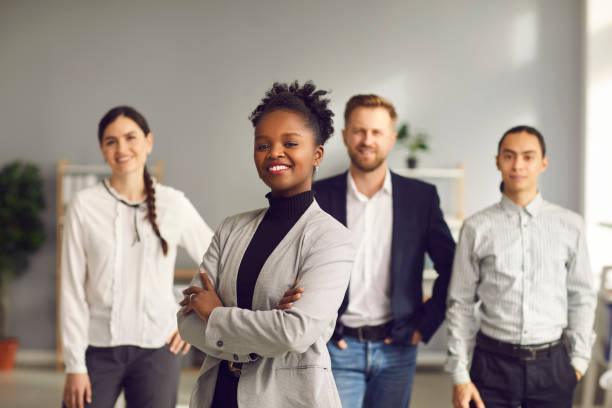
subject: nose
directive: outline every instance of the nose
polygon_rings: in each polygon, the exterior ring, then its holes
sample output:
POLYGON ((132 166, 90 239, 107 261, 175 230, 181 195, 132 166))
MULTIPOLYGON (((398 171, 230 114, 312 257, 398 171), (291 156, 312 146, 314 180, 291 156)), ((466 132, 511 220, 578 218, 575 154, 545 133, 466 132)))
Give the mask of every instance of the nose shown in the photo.
POLYGON ((127 143, 120 138, 117 142, 117 151, 120 153, 124 151, 127 145, 127 143))
POLYGON ((512 166, 514 170, 517 170, 523 167, 524 164, 524 160, 519 156, 514 159, 512 164, 514 165, 512 166))
POLYGON ((274 144, 271 148, 269 152, 269 157, 273 158, 284 157, 284 149, 282 144, 274 144))
POLYGON ((363 137, 362 140, 362 144, 368 146, 372 145, 372 144, 374 140, 373 133, 370 131, 366 131, 368 132, 365 132, 363 137))

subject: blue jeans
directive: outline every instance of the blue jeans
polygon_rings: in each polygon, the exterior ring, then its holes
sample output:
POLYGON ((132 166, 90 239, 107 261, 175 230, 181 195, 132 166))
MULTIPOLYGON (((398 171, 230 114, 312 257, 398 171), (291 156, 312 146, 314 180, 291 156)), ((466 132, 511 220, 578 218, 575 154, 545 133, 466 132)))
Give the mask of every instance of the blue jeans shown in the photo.
POLYGON ((392 343, 387 345, 382 341, 368 341, 362 342, 354 338, 346 337, 347 349, 341 350, 332 342, 328 343, 328 349, 330 354, 333 374, 340 396, 343 408, 367 408, 382 407, 404 408, 409 407, 411 392, 416 364, 417 346, 403 346, 392 343))

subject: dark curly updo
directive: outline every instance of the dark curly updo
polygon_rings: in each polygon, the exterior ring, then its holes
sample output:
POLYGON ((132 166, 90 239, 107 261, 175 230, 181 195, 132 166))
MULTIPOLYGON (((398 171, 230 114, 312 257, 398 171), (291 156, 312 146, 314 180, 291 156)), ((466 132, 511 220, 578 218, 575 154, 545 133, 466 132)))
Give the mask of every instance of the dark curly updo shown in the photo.
POLYGON ((330 138, 334 131, 332 118, 334 114, 328 107, 330 100, 323 97, 329 93, 323 90, 316 90, 316 87, 312 81, 306 81, 301 88, 297 80, 290 84, 276 82, 266 93, 260 104, 253 111, 249 117, 254 127, 256 127, 260 119, 266 114, 278 110, 286 110, 298 113, 305 117, 309 128, 313 130, 317 138, 317 145, 322 145, 330 138))

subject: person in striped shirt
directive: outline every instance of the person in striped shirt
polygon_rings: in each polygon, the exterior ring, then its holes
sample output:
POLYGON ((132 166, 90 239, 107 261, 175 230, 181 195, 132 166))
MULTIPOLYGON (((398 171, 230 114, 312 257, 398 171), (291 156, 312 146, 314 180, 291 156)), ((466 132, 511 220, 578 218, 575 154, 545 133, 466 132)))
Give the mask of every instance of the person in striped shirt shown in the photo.
POLYGON ((538 177, 549 166, 544 139, 539 131, 530 126, 517 126, 507 131, 499 141, 496 165, 503 178, 501 201, 469 217, 462 227, 454 260, 447 302, 447 319, 449 330, 447 371, 453 376, 453 408, 482 407, 571 407, 574 389, 588 365, 594 336, 593 329, 595 298, 594 279, 590 270, 583 221, 579 215, 544 200, 538 189, 538 177))

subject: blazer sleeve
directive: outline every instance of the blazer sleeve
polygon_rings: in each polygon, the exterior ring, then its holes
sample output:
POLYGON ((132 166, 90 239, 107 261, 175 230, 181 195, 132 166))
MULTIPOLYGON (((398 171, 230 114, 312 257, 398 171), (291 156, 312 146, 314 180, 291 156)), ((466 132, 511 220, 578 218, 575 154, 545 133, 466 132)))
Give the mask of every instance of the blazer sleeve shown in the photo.
POLYGON ((433 188, 430 201, 429 214, 427 222, 426 250, 433 262, 436 272, 439 274, 434 283, 432 297, 427 300, 423 306, 423 312, 417 328, 421 333, 425 342, 429 340, 444 320, 445 314, 447 293, 451 275, 453 259, 455 250, 455 242, 444 219, 440 206, 439 197, 435 188, 433 188))
POLYGON ((307 254, 297 272, 301 279, 300 284, 305 290, 301 298, 291 309, 285 310, 254 311, 231 307, 221 307, 214 309, 210 316, 203 341, 204 348, 222 350, 229 354, 245 355, 256 353, 264 357, 276 357, 289 352, 303 353, 329 329, 329 334, 337 316, 337 312, 346 290, 354 258, 354 249, 350 232, 339 225, 335 231, 326 231, 322 228, 323 233, 311 238, 310 243, 304 242, 307 254))
MULTIPOLYGON (((196 313, 192 312, 185 316, 182 314, 185 307, 181 307, 177 313, 178 329, 182 339, 200 350, 206 354, 221 359, 239 362, 248 362, 258 358, 257 356, 249 356, 248 353, 239 355, 220 348, 215 345, 210 346, 210 342, 206 342, 207 329, 208 323, 199 318, 196 313)), ((222 232, 226 229, 227 220, 225 220, 213 236, 207 251, 204 255, 200 268, 205 270, 214 286, 218 287, 218 274, 222 232)), ((204 287, 197 270, 193 278, 190 283, 190 286, 204 287)))

